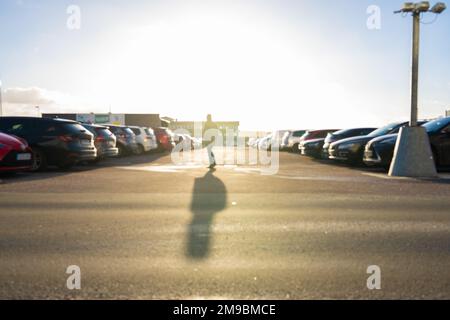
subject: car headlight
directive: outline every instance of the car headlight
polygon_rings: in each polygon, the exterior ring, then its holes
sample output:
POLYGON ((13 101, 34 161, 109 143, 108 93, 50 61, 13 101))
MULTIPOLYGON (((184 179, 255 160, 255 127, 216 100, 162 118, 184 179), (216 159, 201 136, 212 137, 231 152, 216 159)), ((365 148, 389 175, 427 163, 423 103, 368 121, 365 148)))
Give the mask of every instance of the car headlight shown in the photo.
POLYGON ((341 149, 345 149, 355 151, 359 149, 361 145, 360 143, 346 143, 348 144, 343 144, 338 148, 341 149))

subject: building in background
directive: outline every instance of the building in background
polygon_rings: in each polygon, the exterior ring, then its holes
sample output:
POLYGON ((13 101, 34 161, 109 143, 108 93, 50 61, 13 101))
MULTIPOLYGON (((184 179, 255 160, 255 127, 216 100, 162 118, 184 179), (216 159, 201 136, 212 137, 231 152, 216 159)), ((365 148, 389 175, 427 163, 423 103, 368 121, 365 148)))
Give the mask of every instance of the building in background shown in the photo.
POLYGON ((159 114, 125 114, 125 125, 131 126, 148 127, 155 128, 160 127, 162 126, 162 122, 159 114))
MULTIPOLYGON (((178 129, 185 130, 189 132, 191 136, 200 135, 203 133, 203 127, 205 122, 185 121, 171 121, 168 128, 174 131, 178 129), (197 127, 199 132, 195 132, 196 125, 197 127)), ((231 134, 236 138, 239 134, 239 130, 240 122, 234 121, 213 121, 218 127, 218 129, 222 131, 224 137, 226 133, 231 134)))
POLYGON ((105 124, 124 125, 131 126, 150 127, 154 128, 157 127, 161 127, 162 123, 159 114, 96 114, 92 113, 86 114, 77 114, 64 113, 60 114, 44 114, 41 116, 48 118, 54 118, 67 119, 81 122, 85 123, 100 124, 105 124))
MULTIPOLYGON (((90 113, 86 114, 66 113, 59 113, 55 114, 43 114, 42 117, 49 118, 54 118, 67 119, 84 123, 101 124, 108 124, 134 126, 155 128, 160 127, 167 127, 172 130, 182 129, 188 131, 193 136, 198 133, 195 132, 195 126, 198 126, 200 135, 202 134, 204 122, 186 121, 179 121, 173 118, 167 117, 162 117, 158 114, 98 114, 90 113)), ((236 121, 214 121, 224 136, 227 132, 235 137, 239 136, 239 130, 240 122, 236 121)))

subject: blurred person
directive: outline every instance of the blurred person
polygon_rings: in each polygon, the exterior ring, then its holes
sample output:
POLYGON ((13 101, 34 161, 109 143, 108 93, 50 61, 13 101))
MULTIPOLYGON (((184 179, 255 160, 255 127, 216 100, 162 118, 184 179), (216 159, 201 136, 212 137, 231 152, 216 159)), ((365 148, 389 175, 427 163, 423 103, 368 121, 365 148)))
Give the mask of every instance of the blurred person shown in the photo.
POLYGON ((204 148, 206 145, 209 161, 209 169, 214 169, 216 166, 216 161, 215 156, 213 150, 214 144, 215 146, 216 139, 215 135, 207 131, 212 130, 217 131, 218 129, 217 125, 213 122, 211 114, 210 114, 208 115, 207 116, 207 120, 203 128, 203 144, 204 148))

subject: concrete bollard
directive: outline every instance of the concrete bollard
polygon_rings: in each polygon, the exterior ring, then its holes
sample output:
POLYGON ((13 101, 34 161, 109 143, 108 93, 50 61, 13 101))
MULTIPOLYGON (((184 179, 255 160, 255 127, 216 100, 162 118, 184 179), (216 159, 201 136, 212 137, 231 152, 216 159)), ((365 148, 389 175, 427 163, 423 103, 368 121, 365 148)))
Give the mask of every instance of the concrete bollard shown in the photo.
POLYGON ((398 177, 434 178, 438 177, 433 157, 428 135, 424 127, 403 127, 400 131, 395 148, 393 160, 390 167, 389 176, 398 177))

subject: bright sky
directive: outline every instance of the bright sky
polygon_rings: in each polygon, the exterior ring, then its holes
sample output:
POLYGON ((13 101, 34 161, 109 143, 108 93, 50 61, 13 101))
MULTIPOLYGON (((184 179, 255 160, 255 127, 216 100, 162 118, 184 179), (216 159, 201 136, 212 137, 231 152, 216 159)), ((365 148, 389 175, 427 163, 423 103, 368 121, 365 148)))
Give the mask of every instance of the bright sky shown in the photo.
MULTIPOLYGON (((0 78, 2 82, 3 108, 5 114, 36 114, 35 106, 39 105, 42 112, 108 112, 110 108, 115 113, 157 113, 182 120, 201 120, 210 112, 216 120, 240 120, 243 129, 312 128, 342 128, 371 125, 376 126, 389 122, 409 118, 409 83, 412 19, 391 13, 401 7, 402 1, 386 0, 309 1, 291 0, 188 0, 133 0, 73 0, 69 1, 23 0, 2 0, 0 4, 0 78), (381 9, 380 30, 370 30, 367 26, 367 7, 374 4, 381 9), (80 30, 70 30, 67 26, 69 5, 78 5, 81 11, 80 30)), ((441 116, 450 105, 450 8, 432 24, 422 24, 420 96, 420 117, 441 116)), ((434 21, 434 14, 427 14, 422 18, 425 23, 434 21)))

